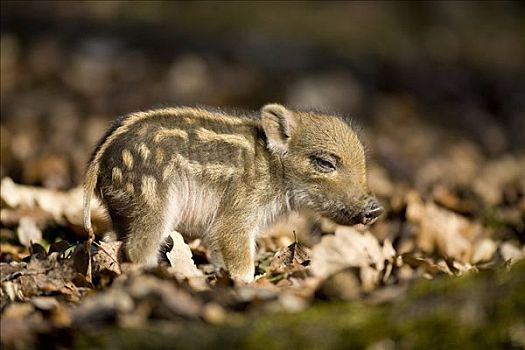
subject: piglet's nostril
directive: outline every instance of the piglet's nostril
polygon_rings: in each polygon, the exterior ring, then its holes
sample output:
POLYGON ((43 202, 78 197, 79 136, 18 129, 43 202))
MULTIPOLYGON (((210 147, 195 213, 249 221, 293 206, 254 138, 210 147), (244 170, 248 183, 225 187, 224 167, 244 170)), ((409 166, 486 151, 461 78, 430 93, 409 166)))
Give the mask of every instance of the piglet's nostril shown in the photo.
POLYGON ((366 208, 362 216, 362 220, 360 221, 364 224, 369 224, 375 221, 384 211, 384 210, 378 203, 374 201, 366 208))
POLYGON ((374 208, 369 210, 366 214, 367 217, 374 218, 379 217, 383 212, 383 208, 382 208, 378 206, 374 208))

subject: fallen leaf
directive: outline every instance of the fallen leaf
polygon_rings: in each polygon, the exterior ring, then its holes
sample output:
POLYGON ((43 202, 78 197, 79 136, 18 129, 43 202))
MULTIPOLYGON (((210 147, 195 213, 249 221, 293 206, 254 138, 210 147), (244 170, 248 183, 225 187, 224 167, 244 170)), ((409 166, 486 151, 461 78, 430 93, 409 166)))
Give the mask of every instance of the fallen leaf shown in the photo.
POLYGON ((504 261, 508 261, 512 264, 524 258, 525 256, 525 249, 521 249, 517 247, 513 244, 509 242, 504 242, 500 245, 499 250, 499 252, 501 255, 504 261))
POLYGON ((498 246, 492 239, 488 238, 482 238, 476 242, 473 248, 473 252, 471 260, 472 264, 478 264, 478 263, 490 261, 494 256, 497 250, 498 246))
POLYGON ((413 268, 422 268, 424 271, 432 276, 436 276, 436 275, 441 274, 454 275, 445 263, 445 265, 441 264, 436 264, 432 262, 425 258, 417 257, 410 253, 406 253, 401 255, 403 262, 413 268))
POLYGON ((19 226, 17 230, 18 238, 20 243, 28 248, 32 243, 40 243, 42 240, 42 232, 37 226, 35 222, 32 218, 28 217, 24 217, 20 219, 19 226))
MULTIPOLYGON (((52 218, 56 223, 64 225, 68 224, 73 226, 77 232, 83 235, 87 235, 82 228, 83 224, 82 220, 83 216, 83 190, 80 186, 69 191, 59 191, 36 187, 17 184, 10 178, 7 177, 1 180, 1 188, 0 197, 3 208, 5 206, 10 209, 20 210, 25 213, 37 211, 39 221, 44 221, 52 218)), ((97 232, 103 232, 107 230, 109 226, 109 222, 104 209, 96 198, 93 198, 91 205, 93 226, 97 232)), ((3 220, 11 220, 17 214, 13 212, 8 212, 10 217, 3 214, 3 220)))
POLYGON ((314 275, 320 278, 326 278, 338 272, 351 267, 358 267, 362 285, 365 290, 370 290, 380 282, 380 276, 384 271, 386 266, 394 262, 395 252, 389 240, 381 246, 376 238, 369 231, 362 234, 353 227, 339 226, 334 235, 324 236, 319 244, 315 246, 312 251, 312 259, 311 268, 314 275))
POLYGON ((42 296, 38 297, 32 297, 31 302, 35 308, 42 310, 49 311, 53 309, 58 307, 59 304, 56 298, 52 297, 49 297, 42 296))
POLYGON ((44 247, 37 243, 34 243, 30 245, 29 250, 32 258, 42 259, 46 259, 48 255, 44 247))
POLYGON ((169 235, 173 241, 173 247, 166 255, 171 265, 170 271, 172 271, 180 278, 186 278, 190 279, 197 278, 202 278, 204 281, 204 274, 196 266, 192 258, 192 253, 190 247, 185 243, 183 238, 181 234, 175 231, 174 231, 169 235))
POLYGON ((196 318, 200 316, 202 312, 202 305, 200 301, 192 296, 188 291, 184 290, 169 280, 161 280, 149 275, 138 275, 126 283, 127 286, 125 290, 133 299, 135 303, 145 302, 149 304, 149 308, 152 310, 153 316, 167 319, 177 316, 187 318, 196 318))
POLYGON ((52 294, 62 296, 65 300, 72 301, 79 301, 81 294, 72 281, 74 274, 71 261, 67 260, 60 260, 58 253, 55 252, 44 258, 37 258, 33 255, 28 264, 15 262, 10 264, 0 263, 0 268, 2 279, 2 291, 6 293, 11 300, 25 301, 38 296, 43 296, 52 294))
POLYGON ((268 274, 290 272, 294 267, 303 266, 307 266, 310 262, 309 255, 310 257, 310 252, 308 248, 303 246, 299 242, 294 242, 288 246, 280 249, 275 254, 271 261, 271 263, 267 272, 268 274))
POLYGON ((407 194, 407 219, 418 226, 417 235, 417 246, 427 253, 431 253, 437 250, 442 256, 456 259, 467 263, 472 258, 473 243, 482 233, 482 228, 480 224, 468 220, 463 217, 448 210, 439 207, 432 202, 424 203, 416 192, 412 191, 407 194))
POLYGON ((486 163, 472 183, 472 188, 488 203, 495 206, 502 202, 503 195, 503 191, 501 190, 505 184, 517 179, 520 184, 521 188, 525 188, 525 178, 523 175, 525 172, 525 158, 521 158, 517 159, 512 156, 508 155, 486 163))
POLYGON ((61 240, 50 245, 48 253, 50 254, 54 252, 57 252, 62 258, 64 254, 70 247, 71 249, 71 244, 64 240, 61 240))
POLYGON ((82 244, 77 245, 71 256, 72 267, 76 273, 75 282, 79 287, 88 287, 92 288, 92 270, 91 251, 91 247, 88 247, 87 241, 82 244))
POLYGON ((121 274, 120 262, 122 261, 121 254, 122 254, 121 250, 123 242, 119 241, 106 242, 102 241, 96 244, 95 250, 92 257, 93 263, 93 271, 95 274, 103 272, 109 272, 117 275, 121 274))
POLYGON ((99 293, 89 298, 87 298, 76 308, 72 312, 73 326, 80 328, 88 328, 93 327, 100 323, 111 322, 117 318, 119 314, 125 314, 133 311, 135 304, 129 293, 117 288, 113 288, 107 291, 99 293))

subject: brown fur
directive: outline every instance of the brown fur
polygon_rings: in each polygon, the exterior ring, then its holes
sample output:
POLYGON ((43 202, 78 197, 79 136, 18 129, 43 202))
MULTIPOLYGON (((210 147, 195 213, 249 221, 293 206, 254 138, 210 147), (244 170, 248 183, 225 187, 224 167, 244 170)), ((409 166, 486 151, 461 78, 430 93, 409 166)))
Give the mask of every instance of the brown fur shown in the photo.
POLYGON ((214 253, 213 259, 215 264, 226 267, 234 277, 249 282, 254 276, 255 237, 264 228, 291 210, 310 209, 341 224, 368 223, 374 220, 379 209, 371 216, 363 215, 374 201, 367 188, 365 159, 363 147, 350 126, 338 117, 315 113, 291 111, 280 105, 272 104, 263 107, 260 119, 237 117, 195 108, 173 108, 133 114, 119 121, 100 143, 88 167, 85 185, 85 227, 90 231, 89 202, 95 189, 107 207, 117 234, 126 241, 126 253, 133 262, 145 265, 157 264, 157 252, 162 241, 174 228, 186 236, 201 237, 214 253))

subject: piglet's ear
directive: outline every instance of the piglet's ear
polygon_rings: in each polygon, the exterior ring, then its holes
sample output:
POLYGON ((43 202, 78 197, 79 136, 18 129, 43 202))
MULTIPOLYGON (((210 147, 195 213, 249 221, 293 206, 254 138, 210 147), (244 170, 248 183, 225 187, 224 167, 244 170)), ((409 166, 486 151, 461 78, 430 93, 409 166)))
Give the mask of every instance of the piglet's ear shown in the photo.
POLYGON ((261 111, 261 116, 262 126, 268 141, 268 148, 274 152, 285 153, 288 148, 288 144, 290 139, 294 133, 296 125, 294 118, 294 113, 290 111, 280 104, 266 104, 261 111))

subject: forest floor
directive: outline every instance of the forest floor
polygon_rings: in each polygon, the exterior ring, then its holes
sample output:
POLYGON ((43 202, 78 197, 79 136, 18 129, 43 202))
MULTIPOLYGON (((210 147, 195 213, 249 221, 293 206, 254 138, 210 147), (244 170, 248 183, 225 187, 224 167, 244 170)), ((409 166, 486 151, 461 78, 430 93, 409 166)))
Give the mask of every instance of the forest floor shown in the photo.
MULTIPOLYGON (((490 210, 483 208, 485 192, 476 193, 475 186, 469 191, 437 186, 430 200, 373 172, 371 176, 385 192, 379 194, 388 209, 385 218, 370 227, 361 226, 347 227, 297 214, 272 228, 259 238, 255 281, 244 285, 231 280, 225 271, 216 271, 209 261, 208 251, 199 240, 187 242, 176 232, 172 232, 170 245, 165 249, 163 262, 158 268, 145 270, 119 260, 122 243, 112 239, 104 209, 97 204, 93 205, 93 220, 98 231, 103 233, 91 248, 82 238, 82 189, 60 191, 17 184, 7 177, 2 180, 1 202, 2 238, 0 261, 1 283, 2 345, 17 349, 50 347, 101 348, 168 348, 186 345, 192 348, 231 346, 258 349, 310 348, 321 349, 368 347, 373 349, 470 347, 517 348, 525 346, 525 265, 520 261, 525 255, 522 238, 524 201, 520 172, 505 164, 505 183, 497 183, 493 189, 498 201, 490 210)), ((493 182, 499 165, 497 161, 479 174, 489 173, 493 182)))
POLYGON ((212 6, 177 2, 78 2, 74 5, 42 1, 26 3, 3 1, 1 14, 0 237, 0 274, 1 346, 7 349, 78 348, 82 349, 235 348, 258 349, 521 349, 525 348, 525 219, 524 88, 523 5, 518 2, 480 4, 435 2, 417 4, 349 2, 255 2, 243 7, 239 2, 214 2, 212 6), (116 116, 166 105, 205 105, 254 110, 271 101, 308 109, 328 109, 352 117, 368 150, 368 185, 386 209, 382 217, 371 226, 338 227, 325 220, 295 214, 258 237, 255 282, 239 285, 224 271, 215 271, 206 248, 198 240, 186 242, 174 231, 159 268, 145 270, 119 260, 121 243, 114 240, 104 208, 93 202, 92 217, 97 239, 90 247, 82 223, 82 189, 85 165, 98 139, 116 116))

